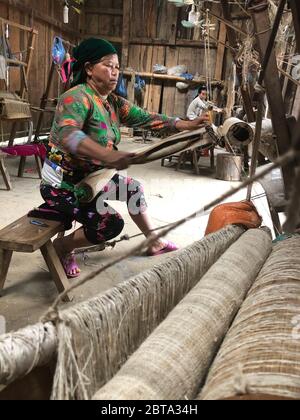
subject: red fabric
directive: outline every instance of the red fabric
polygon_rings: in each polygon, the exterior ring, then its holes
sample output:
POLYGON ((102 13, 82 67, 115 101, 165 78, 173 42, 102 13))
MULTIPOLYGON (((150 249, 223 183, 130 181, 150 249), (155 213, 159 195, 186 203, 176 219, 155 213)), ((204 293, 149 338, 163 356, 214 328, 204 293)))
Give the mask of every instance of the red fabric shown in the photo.
POLYGON ((20 145, 8 147, 5 147, 1 148, 2 151, 10 155, 17 156, 22 156, 26 157, 27 156, 31 156, 35 155, 39 156, 44 160, 46 156, 46 149, 44 145, 33 144, 29 144, 27 145, 20 145))
POLYGON ((252 202, 242 201, 243 202, 229 203, 222 204, 214 208, 210 215, 209 220, 206 231, 206 235, 213 233, 220 230, 226 226, 235 224, 242 225, 248 228, 257 228, 261 226, 262 222, 262 218, 258 213, 256 208, 252 202))

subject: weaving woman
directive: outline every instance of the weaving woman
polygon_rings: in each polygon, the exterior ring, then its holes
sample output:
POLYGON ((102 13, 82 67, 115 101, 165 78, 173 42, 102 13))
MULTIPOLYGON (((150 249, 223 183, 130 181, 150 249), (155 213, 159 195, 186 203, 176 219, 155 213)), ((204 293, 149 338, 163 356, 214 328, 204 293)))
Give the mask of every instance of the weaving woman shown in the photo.
MULTIPOLYGON (((113 93, 117 85, 119 74, 119 62, 117 52, 113 45, 104 40, 91 38, 84 41, 74 50, 75 63, 73 69, 73 81, 72 88, 62 95, 59 101, 50 135, 48 153, 44 166, 41 194, 47 205, 79 222, 83 226, 70 235, 53 242, 60 257, 67 275, 75 278, 81 273, 72 251, 76 249, 103 243, 118 236, 124 227, 124 222, 120 215, 106 204, 106 200, 114 199, 127 202, 130 217, 147 238, 153 228, 147 213, 147 207, 143 189, 140 183, 130 178, 126 178, 118 174, 99 193, 92 202, 85 204, 80 203, 79 196, 76 185, 90 174, 104 167, 120 170, 127 168, 133 155, 116 150, 121 139, 119 125, 162 131, 167 134, 201 127, 208 117, 204 116, 193 121, 186 121, 157 114, 148 113, 113 93)), ((148 249, 148 255, 157 255, 176 250, 177 246, 167 241, 159 240, 148 249)))

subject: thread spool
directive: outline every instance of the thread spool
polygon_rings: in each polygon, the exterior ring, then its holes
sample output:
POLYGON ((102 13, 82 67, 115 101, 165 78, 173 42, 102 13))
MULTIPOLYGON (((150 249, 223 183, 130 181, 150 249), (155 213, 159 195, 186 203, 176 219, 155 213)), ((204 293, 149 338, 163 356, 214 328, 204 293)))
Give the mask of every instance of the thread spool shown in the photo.
POLYGON ((240 145, 247 146, 252 142, 254 138, 254 130, 249 123, 243 121, 236 118, 228 118, 221 127, 218 127, 218 133, 221 137, 225 137, 229 143, 233 146, 242 146, 240 145))

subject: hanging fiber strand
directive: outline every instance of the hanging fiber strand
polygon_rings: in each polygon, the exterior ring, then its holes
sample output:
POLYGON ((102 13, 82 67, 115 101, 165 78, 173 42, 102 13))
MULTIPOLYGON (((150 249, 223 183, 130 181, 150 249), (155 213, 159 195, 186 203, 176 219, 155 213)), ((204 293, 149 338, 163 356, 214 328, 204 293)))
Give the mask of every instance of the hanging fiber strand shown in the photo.
MULTIPOLYGON (((18 349, 18 335, 9 334, 1 337, 0 340, 0 384, 6 384, 7 378, 14 378, 16 374, 16 365, 20 366, 20 375, 17 373, 17 377, 24 375, 29 371, 30 364, 25 366, 19 361, 12 360, 8 366, 4 359, 9 360, 8 354, 14 354, 14 348, 16 345, 16 350, 15 352, 20 354, 23 350, 23 344, 18 349)), ((246 180, 242 185, 226 193, 206 206, 206 210, 211 208, 222 202, 241 189, 264 176, 277 167, 284 166, 293 161, 298 157, 299 153, 294 149, 290 149, 286 154, 278 158, 268 169, 251 179, 246 180)), ((62 321, 58 309, 59 303, 65 294, 62 293, 47 313, 45 319, 56 321, 62 321)), ((158 237, 165 235, 175 228, 180 226, 192 217, 196 217, 199 213, 199 211, 177 222, 168 229, 163 230, 158 237)), ((111 263, 112 265, 119 261, 121 261, 131 255, 135 255, 141 247, 146 246, 156 238, 151 237, 140 246, 132 250, 123 257, 115 260, 111 263)), ((93 278, 109 266, 109 264, 88 276, 70 288, 76 288, 93 278)), ((37 356, 39 352, 27 350, 30 354, 30 359, 32 362, 32 369, 42 363, 37 356)), ((40 345, 45 353, 50 357, 53 355, 43 346, 44 340, 39 338, 40 342, 35 343, 34 349, 39 348, 40 345)), ((32 338, 32 336, 37 337, 34 333, 29 338, 28 343, 32 338)), ((52 346, 53 340, 50 340, 52 346)), ((38 335, 43 337, 43 334, 38 335)), ((30 348, 29 343, 27 348, 30 348)), ((68 293, 68 289, 65 293, 68 293)))
POLYGON ((52 357, 56 351, 58 343, 57 338, 56 329, 53 324, 49 323, 45 324, 40 323, 33 326, 27 327, 17 332, 16 332, 0 336, 0 385, 6 385, 24 376, 33 370, 37 366, 41 366, 47 363, 52 357))
POLYGON ((237 399, 284 399, 300 399, 300 278, 300 236, 297 235, 277 243, 242 306, 231 328, 227 334, 223 344, 211 368, 205 386, 197 399, 210 400, 237 399))
MULTIPOLYGON (((125 328, 131 328, 130 348, 135 349, 137 345, 134 340, 138 340, 139 331, 137 326, 134 333, 132 329, 138 320, 132 317, 140 311, 139 320, 149 332, 159 323, 162 317, 184 296, 219 257, 243 232, 241 228, 231 226, 215 234, 209 236, 182 251, 150 270, 112 289, 100 296, 55 315, 55 320, 59 325, 62 320, 76 319, 82 313, 88 312, 87 319, 93 310, 98 311, 96 317, 88 320, 93 324, 96 319, 102 319, 109 337, 114 334, 112 322, 116 328, 115 332, 117 336, 123 332, 125 328), (150 317, 145 315, 150 310, 150 317), (177 270, 174 276, 173 267, 177 270), (135 339, 132 334, 137 334, 135 339), (132 307, 135 302, 136 308, 132 307), (164 280, 165 276, 168 281, 164 280)), ((6 385, 24 376, 36 367, 44 365, 56 354, 58 346, 58 335, 56 327, 49 322, 34 325, 13 333, 5 334, 0 337, 0 385, 6 385)), ((123 347, 117 350, 123 354, 115 357, 128 357, 130 350, 127 350, 123 342, 123 347)), ((106 342, 102 356, 104 357, 109 348, 110 342, 106 342)), ((88 328, 84 323, 83 332, 88 328)), ((109 378, 110 372, 103 375, 109 378)), ((60 350, 64 352, 64 344, 60 350)), ((114 372, 114 367, 109 369, 114 372)), ((110 359, 114 357, 111 353, 110 359)), ((96 336, 99 331, 98 326, 96 336)), ((144 335, 148 334, 144 330, 144 335)), ((93 392, 98 389, 100 385, 93 392)))
POLYGON ((169 226, 165 228, 158 234, 152 235, 136 247, 132 249, 124 255, 115 259, 99 269, 86 276, 60 294, 43 318, 43 321, 55 320, 58 315, 58 308, 60 303, 68 293, 86 283, 109 268, 131 256, 138 255, 145 249, 152 245, 156 240, 165 236, 192 219, 193 219, 213 208, 244 188, 262 178, 266 175, 272 172, 272 170, 279 167, 283 167, 292 162, 299 156, 300 152, 292 148, 273 162, 275 163, 269 165, 267 169, 262 170, 259 174, 247 179, 237 187, 228 191, 197 211, 182 219, 169 225, 169 226))
POLYGON ((168 316, 129 359, 111 381, 96 393, 94 400, 182 400, 195 398, 205 377, 215 353, 219 347, 234 317, 247 293, 270 253, 272 245, 269 231, 255 229, 248 231, 233 244, 220 258, 206 274, 172 311, 168 316))

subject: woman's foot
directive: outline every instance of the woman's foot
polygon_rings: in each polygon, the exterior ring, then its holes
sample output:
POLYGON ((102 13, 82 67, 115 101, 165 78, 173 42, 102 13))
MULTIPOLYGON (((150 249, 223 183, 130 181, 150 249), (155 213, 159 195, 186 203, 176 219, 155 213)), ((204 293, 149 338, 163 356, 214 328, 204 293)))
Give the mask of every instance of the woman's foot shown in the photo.
POLYGON ((148 255, 150 256, 154 256, 161 255, 166 253, 173 252, 179 249, 175 244, 169 241, 164 241, 158 240, 160 241, 156 241, 148 250, 148 255))
POLYGON ((53 243, 54 247, 61 262, 68 278, 74 278, 79 277, 81 271, 78 265, 74 254, 72 253, 67 253, 65 252, 62 239, 57 239, 53 241, 53 243))

